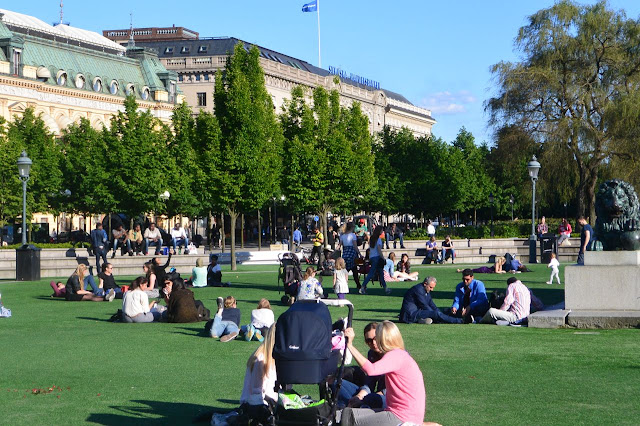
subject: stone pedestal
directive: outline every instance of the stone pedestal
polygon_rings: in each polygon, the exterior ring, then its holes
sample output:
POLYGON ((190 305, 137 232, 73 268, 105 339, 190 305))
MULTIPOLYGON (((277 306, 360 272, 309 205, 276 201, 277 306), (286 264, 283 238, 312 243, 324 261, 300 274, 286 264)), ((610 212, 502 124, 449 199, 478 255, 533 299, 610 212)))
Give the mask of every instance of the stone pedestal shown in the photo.
POLYGON ((607 328, 636 327, 640 326, 640 251, 600 251, 585 253, 585 266, 572 265, 565 268, 565 309, 570 311, 566 322, 572 326, 584 328, 607 328))

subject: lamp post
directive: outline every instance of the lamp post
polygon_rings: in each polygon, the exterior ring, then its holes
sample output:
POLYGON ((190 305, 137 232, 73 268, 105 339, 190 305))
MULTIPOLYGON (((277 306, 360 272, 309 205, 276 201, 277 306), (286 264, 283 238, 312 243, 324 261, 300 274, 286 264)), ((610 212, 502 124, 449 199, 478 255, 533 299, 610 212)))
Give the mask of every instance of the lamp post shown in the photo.
POLYGON ((493 193, 490 193, 489 195, 490 209, 490 221, 491 219, 490 226, 490 235, 492 239, 494 237, 493 218, 493 213, 494 197, 493 193))
POLYGON ((567 215, 567 203, 566 201, 562 204, 564 204, 565 215, 564 216, 566 219, 567 215))
POLYGON ((513 211, 514 205, 514 198, 512 194, 511 193, 509 201, 511 205, 511 217, 513 223, 514 217, 514 209, 513 211))
POLYGON ((529 240, 529 263, 537 263, 536 252, 535 218, 535 204, 536 202, 535 197, 536 191, 535 193, 536 182, 538 178, 538 173, 541 166, 534 155, 531 160, 527 165, 529 175, 532 181, 532 213, 531 234, 529 240))
POLYGON ((23 247, 27 245, 27 241, 26 232, 27 229, 26 224, 26 193, 27 183, 30 177, 30 170, 32 162, 27 155, 23 150, 17 162, 19 173, 19 177, 22 182, 23 190, 23 194, 22 231, 22 243, 23 247))

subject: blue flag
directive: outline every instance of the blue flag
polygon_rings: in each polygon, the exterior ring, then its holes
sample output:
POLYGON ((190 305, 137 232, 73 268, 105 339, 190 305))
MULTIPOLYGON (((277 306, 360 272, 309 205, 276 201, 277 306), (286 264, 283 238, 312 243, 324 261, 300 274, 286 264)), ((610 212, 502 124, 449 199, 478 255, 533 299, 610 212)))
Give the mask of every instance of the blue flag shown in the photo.
POLYGON ((305 4, 302 7, 302 11, 305 12, 313 12, 317 11, 317 0, 313 0, 312 2, 305 4))

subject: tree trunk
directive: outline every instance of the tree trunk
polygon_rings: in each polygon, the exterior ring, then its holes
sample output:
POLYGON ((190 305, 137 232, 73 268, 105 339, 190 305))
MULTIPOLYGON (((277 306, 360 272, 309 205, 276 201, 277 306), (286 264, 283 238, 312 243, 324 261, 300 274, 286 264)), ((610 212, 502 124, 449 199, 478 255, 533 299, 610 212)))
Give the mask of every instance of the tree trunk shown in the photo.
POLYGON ((211 211, 209 211, 209 215, 208 219, 209 223, 208 224, 209 231, 207 235, 208 235, 209 251, 212 252, 214 244, 213 239, 213 216, 211 211))
MULTIPOLYGON (((221 215, 221 238, 220 245, 222 254, 223 253, 225 252, 226 238, 225 229, 224 212, 222 212, 221 215)), ((231 235, 234 235, 233 231, 231 235)))
POLYGON ((244 212, 241 216, 241 248, 245 249, 244 248, 244 225, 245 219, 244 212))
POLYGON ((230 216, 231 236, 231 270, 236 272, 237 268, 236 262, 235 239, 235 230, 237 219, 239 214, 233 209, 229 208, 228 211, 230 216))
POLYGON ((257 217, 258 237, 258 251, 261 251, 262 241, 261 236, 262 238, 261 219, 260 211, 261 210, 257 209, 257 217))

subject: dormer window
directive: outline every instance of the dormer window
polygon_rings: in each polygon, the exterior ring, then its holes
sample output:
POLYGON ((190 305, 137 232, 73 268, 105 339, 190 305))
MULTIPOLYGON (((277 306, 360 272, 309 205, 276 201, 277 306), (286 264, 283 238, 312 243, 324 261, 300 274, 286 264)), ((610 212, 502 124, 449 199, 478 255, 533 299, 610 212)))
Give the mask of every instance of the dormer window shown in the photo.
POLYGON ((149 99, 150 95, 150 89, 146 86, 142 88, 141 93, 141 99, 146 101, 147 100, 149 99))
POLYGON ((109 86, 109 90, 112 95, 113 95, 117 94, 119 87, 119 86, 116 80, 112 80, 109 86))
POLYGON ((12 55, 13 57, 13 62, 12 67, 13 75, 19 75, 20 73, 21 61, 22 51, 19 49, 13 49, 12 55))
POLYGON ((166 46, 164 54, 165 53, 166 54, 173 54, 174 50, 174 47, 167 47, 166 46))
POLYGON ((59 70, 56 76, 56 83, 60 86, 65 86, 67 82, 67 74, 65 71, 61 70, 59 70))
POLYGON ((42 66, 40 66, 37 70, 36 75, 38 80, 44 82, 48 81, 51 77, 51 73, 50 72, 46 67, 42 66))
POLYGON ((208 46, 202 45, 203 46, 199 46, 199 53, 206 53, 208 49, 208 46))
POLYGON ((135 93, 135 87, 133 84, 129 84, 126 86, 125 93, 128 96, 134 93, 135 93))
POLYGON ((183 46, 181 50, 181 53, 186 54, 184 53, 188 53, 190 52, 190 48, 186 46, 183 46))
POLYGON ((77 74, 75 78, 75 82, 74 83, 76 88, 81 89, 82 89, 85 87, 86 81, 85 77, 81 74, 77 74))
POLYGON ((100 78, 98 77, 97 77, 93 80, 93 84, 92 86, 94 91, 97 92, 101 92, 102 90, 102 82, 100 78))

